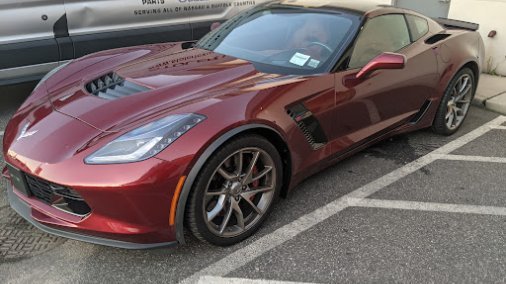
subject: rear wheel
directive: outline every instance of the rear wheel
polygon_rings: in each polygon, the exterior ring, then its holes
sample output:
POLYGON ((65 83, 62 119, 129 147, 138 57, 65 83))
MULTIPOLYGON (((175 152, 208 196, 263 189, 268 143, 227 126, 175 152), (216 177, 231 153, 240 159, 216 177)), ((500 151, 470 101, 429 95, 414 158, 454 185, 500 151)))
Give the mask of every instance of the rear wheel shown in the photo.
POLYGON ((193 186, 187 209, 187 223, 193 234, 201 240, 217 245, 225 246, 234 244, 246 238, 256 231, 269 213, 273 203, 277 198, 282 178, 281 159, 275 147, 268 141, 260 136, 252 135, 238 138, 229 142, 212 156, 200 172, 193 186))
POLYGON ((444 135, 450 135, 456 132, 461 126, 466 117, 475 93, 475 82, 476 82, 474 74, 469 68, 465 68, 460 70, 450 83, 444 94, 437 112, 432 128, 436 133, 444 135))

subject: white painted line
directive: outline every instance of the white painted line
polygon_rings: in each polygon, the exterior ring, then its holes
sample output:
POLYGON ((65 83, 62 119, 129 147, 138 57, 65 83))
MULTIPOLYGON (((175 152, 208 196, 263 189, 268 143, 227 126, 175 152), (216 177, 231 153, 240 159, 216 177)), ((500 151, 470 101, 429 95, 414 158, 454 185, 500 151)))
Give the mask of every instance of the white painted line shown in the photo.
POLYGON ((450 142, 442 147, 435 150, 430 154, 448 154, 470 142, 475 139, 483 135, 488 132, 496 126, 506 122, 506 116, 498 116, 498 117, 467 134, 462 136, 455 140, 450 142))
POLYGON ((196 283, 200 276, 209 275, 220 276, 224 276, 233 271, 243 266, 254 259, 287 241, 299 234, 311 228, 317 224, 336 214, 349 206, 346 199, 340 198, 325 206, 314 211, 299 218, 269 234, 262 237, 250 244, 234 252, 222 259, 197 272, 197 273, 179 283, 196 283))
POLYGON ((461 161, 483 162, 494 163, 506 163, 506 158, 504 157, 493 157, 477 156, 459 155, 455 155, 447 154, 445 155, 436 155, 434 156, 438 159, 444 160, 461 161))
POLYGON ((339 198, 322 207, 315 210, 287 224, 271 233, 260 238, 245 247, 241 248, 181 281, 180 283, 197 283, 200 277, 209 275, 216 276, 224 276, 250 262, 265 253, 331 217, 358 201, 371 195, 385 187, 431 163, 436 160, 438 155, 444 154, 448 154, 488 132, 495 126, 499 125, 506 122, 506 116, 500 116, 491 121, 424 156, 398 169, 363 186, 354 191, 339 198))
POLYGON ((0 136, 3 136, 4 135, 4 131, 0 131, 0 136))
POLYGON ((495 129, 502 130, 506 130, 506 126, 494 126, 493 128, 495 129))
POLYGON ((483 206, 459 204, 434 203, 428 202, 403 201, 391 200, 367 199, 359 199, 351 201, 356 207, 368 207, 388 209, 401 209, 408 210, 431 211, 437 212, 458 213, 494 215, 506 216, 506 207, 483 206))
POLYGON ((313 283, 303 282, 278 281, 274 280, 254 279, 238 278, 228 278, 213 276, 203 276, 201 277, 200 277, 197 283, 200 284, 311 284, 313 283))

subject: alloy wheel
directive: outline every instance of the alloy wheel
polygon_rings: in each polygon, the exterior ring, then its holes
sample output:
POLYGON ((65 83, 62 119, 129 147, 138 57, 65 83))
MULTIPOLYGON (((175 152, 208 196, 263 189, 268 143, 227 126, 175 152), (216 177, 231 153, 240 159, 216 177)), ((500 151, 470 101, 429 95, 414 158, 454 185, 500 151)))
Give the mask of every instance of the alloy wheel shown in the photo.
POLYGON ((268 209, 273 200, 276 186, 276 171, 275 164, 271 156, 264 150, 254 147, 248 147, 239 150, 230 155, 216 168, 207 185, 203 199, 204 219, 208 228, 214 235, 225 238, 238 236, 257 224, 268 209))
POLYGON ((473 92, 474 88, 473 84, 473 80, 469 74, 463 74, 457 81, 452 90, 452 92, 447 104, 447 111, 445 117, 446 125, 449 130, 454 130, 458 128, 465 118, 470 106, 473 92))

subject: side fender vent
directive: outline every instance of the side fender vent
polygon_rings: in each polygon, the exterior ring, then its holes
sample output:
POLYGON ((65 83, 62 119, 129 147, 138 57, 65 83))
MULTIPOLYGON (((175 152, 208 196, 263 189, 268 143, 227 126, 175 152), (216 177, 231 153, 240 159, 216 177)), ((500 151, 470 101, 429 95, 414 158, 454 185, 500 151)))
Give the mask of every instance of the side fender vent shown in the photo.
POLYGON ((306 139, 311 146, 313 150, 317 150, 323 147, 327 142, 327 138, 319 122, 313 115, 311 111, 307 110, 303 104, 297 104, 287 109, 287 113, 295 122, 304 135, 306 139))
POLYGON ((411 124, 415 124, 419 122, 425 115, 431 105, 431 101, 430 100, 426 100, 420 109, 413 117, 410 121, 411 124))
POLYGON ((449 37, 451 35, 449 34, 440 33, 435 35, 434 35, 425 40, 425 43, 431 45, 441 41, 449 37))
POLYGON ((89 93, 98 97, 111 100, 120 98, 124 97, 138 93, 148 91, 149 88, 142 86, 136 84, 128 81, 114 73, 109 73, 86 84, 86 89, 89 93))

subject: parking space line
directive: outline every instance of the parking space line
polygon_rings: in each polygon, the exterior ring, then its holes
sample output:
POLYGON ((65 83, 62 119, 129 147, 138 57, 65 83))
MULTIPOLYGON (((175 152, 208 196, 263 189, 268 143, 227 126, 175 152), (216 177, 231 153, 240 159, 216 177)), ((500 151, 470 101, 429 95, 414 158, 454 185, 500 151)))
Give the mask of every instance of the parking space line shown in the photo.
POLYGON ((241 267, 267 252, 333 216, 357 202, 373 194, 387 186, 437 160, 438 155, 443 155, 448 154, 481 136, 490 131, 493 126, 500 125, 506 121, 506 116, 498 116, 497 118, 456 139, 426 155, 371 182, 309 213, 304 215, 269 234, 263 236, 242 248, 237 250, 188 277, 179 283, 197 283, 200 277, 209 275, 216 276, 224 276, 233 271, 241 267))
POLYGON ((501 130, 506 130, 506 126, 500 126, 502 125, 498 126, 495 126, 492 128, 496 129, 501 130))
POLYGON ((390 209, 397 209, 412 210, 457 213, 492 215, 506 216, 506 207, 484 206, 472 205, 439 203, 410 201, 390 200, 370 199, 366 199, 350 200, 351 203, 358 207, 362 207, 390 209))
POLYGON ((3 136, 4 135, 4 131, 0 131, 0 136, 3 136))
POLYGON ((506 121, 506 116, 499 116, 491 121, 483 125, 467 134, 462 136, 435 150, 429 154, 448 154, 481 136, 485 134, 496 127, 496 126, 500 125, 506 121))
POLYGON ((478 156, 460 155, 442 154, 438 155, 436 154, 437 159, 445 160, 460 161, 483 162, 494 163, 506 163, 506 158, 504 157, 492 157, 478 156))
POLYGON ((257 279, 235 278, 228 278, 213 276, 202 276, 197 283, 200 284, 310 284, 312 283, 304 282, 299 282, 281 281, 271 280, 257 279))

